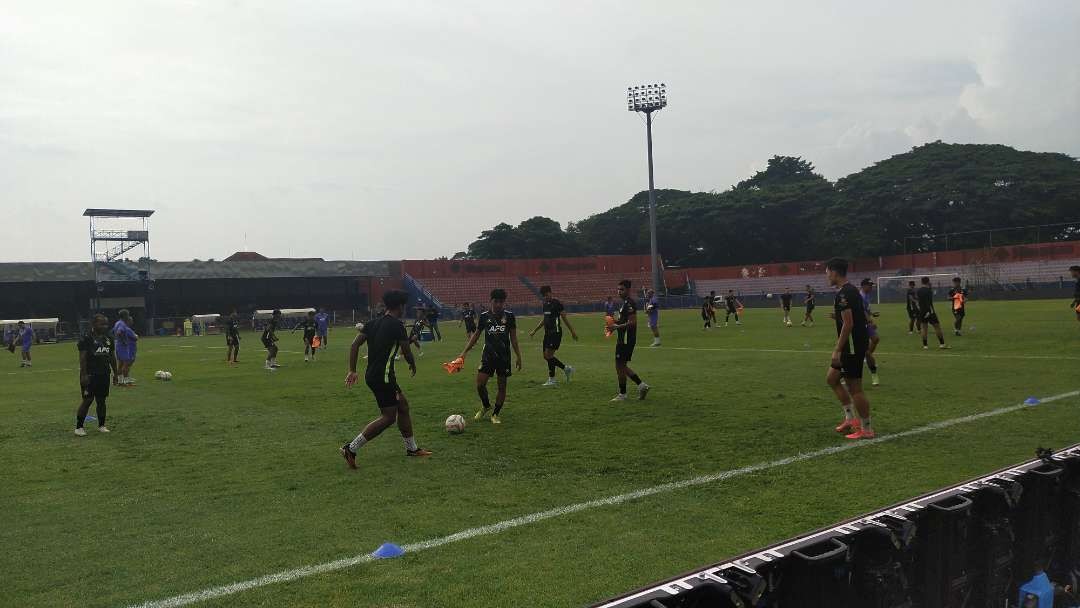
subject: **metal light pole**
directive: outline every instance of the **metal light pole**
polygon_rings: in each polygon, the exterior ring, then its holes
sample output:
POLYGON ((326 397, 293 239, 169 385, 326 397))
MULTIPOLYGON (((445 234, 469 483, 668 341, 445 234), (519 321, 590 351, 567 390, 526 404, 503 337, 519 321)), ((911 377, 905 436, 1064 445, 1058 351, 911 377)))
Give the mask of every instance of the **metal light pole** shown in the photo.
POLYGON ((652 286, 656 293, 662 293, 662 283, 659 265, 659 257, 656 232, 656 210, 652 146, 652 114, 667 106, 666 84, 660 83, 629 87, 627 95, 628 110, 634 112, 641 112, 645 114, 647 131, 647 146, 649 181, 649 218, 652 286))

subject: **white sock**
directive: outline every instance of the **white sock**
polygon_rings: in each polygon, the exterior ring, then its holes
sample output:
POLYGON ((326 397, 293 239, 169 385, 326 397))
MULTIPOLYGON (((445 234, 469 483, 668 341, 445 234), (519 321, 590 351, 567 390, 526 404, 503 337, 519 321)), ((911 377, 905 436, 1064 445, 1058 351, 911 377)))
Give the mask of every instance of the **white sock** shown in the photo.
POLYGON ((361 432, 356 438, 350 442, 349 447, 355 454, 362 446, 366 444, 368 440, 364 436, 361 432))
POLYGON ((850 421, 855 419, 855 416, 852 404, 843 404, 842 407, 846 421, 850 421))
POLYGON ((414 437, 404 437, 403 439, 406 449, 411 452, 418 450, 417 444, 414 437))
POLYGON ((860 422, 861 426, 864 431, 871 431, 871 420, 869 417, 865 418, 860 418, 860 422))

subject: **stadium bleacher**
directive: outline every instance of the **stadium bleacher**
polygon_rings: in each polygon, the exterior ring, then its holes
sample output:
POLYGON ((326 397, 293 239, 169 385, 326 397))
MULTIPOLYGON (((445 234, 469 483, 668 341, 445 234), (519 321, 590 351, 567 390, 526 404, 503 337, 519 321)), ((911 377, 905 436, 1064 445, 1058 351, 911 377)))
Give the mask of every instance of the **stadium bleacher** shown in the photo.
POLYGON ((451 277, 428 277, 417 281, 439 299, 443 306, 455 308, 467 301, 477 304, 483 304, 489 301, 490 291, 495 288, 501 288, 507 291, 507 305, 512 308, 516 305, 532 305, 538 301, 538 297, 517 277, 498 276, 494 277, 461 278, 451 277))

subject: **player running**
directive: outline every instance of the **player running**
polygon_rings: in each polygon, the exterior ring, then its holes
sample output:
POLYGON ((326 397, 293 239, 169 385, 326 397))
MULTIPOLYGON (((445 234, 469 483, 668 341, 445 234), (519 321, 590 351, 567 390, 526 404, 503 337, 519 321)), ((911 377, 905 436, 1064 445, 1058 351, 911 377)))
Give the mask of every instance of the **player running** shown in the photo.
POLYGON ((275 309, 272 313, 272 317, 267 323, 262 334, 261 339, 262 343, 267 351, 265 363, 265 369, 270 370, 274 370, 280 367, 276 360, 276 356, 279 350, 277 344, 278 338, 275 333, 279 327, 281 320, 281 310, 275 309))
MULTIPOLYGON (((704 298, 702 303, 701 316, 704 322, 703 330, 707 330, 711 329, 712 321, 715 315, 714 308, 714 301, 715 293, 713 290, 710 295, 704 298)), ((614 312, 612 312, 610 316, 614 316, 614 312)))
POLYGON ((423 307, 417 307, 415 313, 415 317, 409 333, 408 340, 410 344, 415 346, 419 356, 423 356, 422 341, 421 339, 424 327, 427 325, 426 316, 423 307))
POLYGON ((103 433, 111 432, 106 425, 106 401, 110 391, 110 372, 115 380, 118 367, 115 355, 114 338, 109 332, 108 318, 103 314, 97 313, 93 318, 91 329, 81 338, 77 345, 79 353, 79 374, 82 400, 77 410, 74 434, 81 437, 87 435, 84 426, 91 402, 96 402, 96 416, 99 431, 103 433))
POLYGON ((912 336, 915 330, 921 331, 921 322, 919 317, 918 299, 915 280, 908 281, 908 288, 906 294, 906 305, 909 321, 908 332, 912 336))
POLYGON ((661 340, 659 330, 659 301, 653 289, 648 289, 646 293, 647 299, 646 309, 649 327, 654 337, 653 341, 649 347, 661 347, 661 340))
POLYGON ((330 316, 325 310, 320 308, 319 312, 315 316, 316 330, 316 334, 319 339, 320 344, 319 348, 326 348, 328 344, 328 335, 330 316))
POLYGON ((627 365, 631 361, 636 342, 637 318, 637 307, 630 296, 631 281, 625 279, 618 284, 617 292, 622 301, 622 305, 619 309, 617 323, 611 327, 617 331, 617 338, 615 356, 615 366, 618 380, 619 392, 611 401, 615 402, 626 401, 627 377, 637 385, 639 400, 644 400, 651 388, 627 365))
POLYGON ((530 339, 542 327, 544 328, 543 349, 543 357, 547 361, 548 371, 548 379, 542 386, 556 386, 555 373, 556 368, 562 369, 567 382, 570 382, 575 368, 562 363, 555 355, 561 345, 564 323, 569 331, 576 342, 578 337, 567 317, 563 306, 559 300, 553 297, 551 287, 546 285, 540 287, 539 292, 543 299, 543 317, 536 327, 529 333, 530 339))
POLYGON ((352 441, 340 447, 340 453, 350 468, 356 469, 356 456, 359 449, 396 422, 405 446, 407 456, 426 457, 433 453, 429 450, 418 447, 413 434, 413 426, 409 404, 396 380, 395 369, 395 359, 399 352, 404 356, 412 376, 416 375, 416 365, 410 349, 405 327, 401 319, 409 295, 399 290, 391 290, 382 295, 386 308, 385 314, 365 324, 351 343, 349 354, 349 371, 345 380, 346 387, 352 387, 358 379, 357 368, 359 348, 365 343, 369 344, 365 375, 365 382, 375 398, 381 416, 371 421, 352 441))
POLYGON ((878 317, 879 313, 871 311, 871 294, 875 285, 872 280, 868 278, 863 278, 860 284, 860 293, 866 318, 869 343, 866 355, 866 362, 871 374, 872 386, 879 386, 880 382, 878 377, 876 360, 873 354, 879 343, 878 329, 874 318, 878 317))
POLYGON ((476 330, 476 313, 472 306, 472 302, 466 302, 462 304, 461 311, 461 317, 459 321, 459 327, 464 324, 467 340, 476 330))
POLYGON ((234 310, 229 316, 226 322, 226 336, 227 356, 226 363, 235 366, 238 362, 238 356, 240 341, 238 313, 234 310))
POLYGON ((31 350, 34 338, 33 330, 23 321, 18 321, 17 327, 12 344, 18 343, 20 347, 20 368, 25 367, 32 367, 31 350))
POLYGON ((800 325, 803 327, 813 327, 813 312, 816 306, 816 295, 813 289, 810 285, 806 285, 806 295, 804 299, 805 312, 804 319, 800 325))
POLYGON ((792 296, 790 288, 785 288, 784 293, 780 295, 780 306, 783 312, 783 322, 785 326, 790 327, 792 326, 790 315, 792 300, 792 296))
POLYGON ((954 318, 954 336, 961 336, 963 320, 966 314, 966 305, 968 293, 962 286, 962 281, 960 277, 954 277, 952 281, 953 285, 949 292, 948 296, 952 303, 952 311, 954 318))
POLYGON ((928 326, 933 326, 937 337, 939 341, 939 348, 944 349, 948 348, 945 343, 943 334, 940 323, 933 306, 933 292, 931 286, 931 281, 929 277, 922 277, 921 282, 922 286, 916 291, 921 329, 921 337, 924 350, 928 349, 927 341, 928 331, 928 326))
POLYGON ((482 408, 475 414, 474 419, 479 420, 486 416, 491 408, 487 386, 490 377, 496 374, 498 389, 495 406, 491 416, 491 423, 501 424, 500 415, 506 399, 507 380, 511 375, 511 346, 516 360, 516 367, 519 372, 522 368, 522 359, 517 338, 516 318, 512 312, 505 309, 506 291, 497 288, 491 291, 490 296, 491 309, 480 314, 478 331, 472 334, 459 358, 463 359, 476 343, 482 333, 485 339, 481 362, 476 377, 476 385, 482 408))
POLYGON ((302 338, 304 345, 304 359, 306 363, 315 359, 315 349, 313 345, 314 339, 317 334, 317 325, 315 317, 315 311, 308 311, 307 316, 300 321, 290 332, 294 334, 297 329, 302 329, 302 338))
POLYGON ((1071 275, 1077 282, 1074 288, 1074 295, 1073 300, 1070 306, 1075 311, 1078 323, 1080 320, 1080 266, 1076 265, 1072 265, 1069 269, 1071 275))
POLYGON ((834 429, 839 433, 846 433, 845 438, 854 440, 875 438, 875 434, 872 428, 869 402, 862 388, 863 363, 868 349, 868 322, 859 290, 847 280, 848 261, 838 258, 833 258, 826 262, 826 273, 830 286, 838 288, 834 303, 834 316, 838 337, 827 375, 827 382, 840 402, 844 415, 844 421, 834 429))
POLYGON ((130 375, 130 371, 136 357, 138 335, 130 326, 132 318, 128 309, 121 309, 118 314, 119 318, 111 329, 114 339, 116 357, 118 361, 117 382, 118 386, 133 386, 137 383, 130 375))
POLYGON ((736 325, 742 325, 741 321, 739 318, 738 309, 742 307, 742 303, 737 298, 734 293, 734 290, 729 289, 728 293, 724 298, 726 309, 725 321, 724 326, 727 327, 730 317, 734 314, 736 325))

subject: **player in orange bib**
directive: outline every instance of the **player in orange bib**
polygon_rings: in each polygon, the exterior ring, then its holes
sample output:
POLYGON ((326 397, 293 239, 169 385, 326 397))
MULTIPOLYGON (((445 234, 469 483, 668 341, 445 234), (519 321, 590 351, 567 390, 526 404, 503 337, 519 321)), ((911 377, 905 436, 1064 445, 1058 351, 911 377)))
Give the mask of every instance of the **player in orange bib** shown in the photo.
POLYGON ((954 316, 954 334, 961 337, 962 325, 966 313, 965 309, 967 298, 967 290, 962 287, 962 282, 960 277, 956 277, 952 280, 953 284, 948 294, 948 296, 952 303, 952 312, 954 316))

